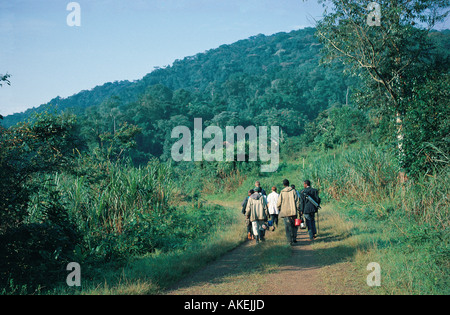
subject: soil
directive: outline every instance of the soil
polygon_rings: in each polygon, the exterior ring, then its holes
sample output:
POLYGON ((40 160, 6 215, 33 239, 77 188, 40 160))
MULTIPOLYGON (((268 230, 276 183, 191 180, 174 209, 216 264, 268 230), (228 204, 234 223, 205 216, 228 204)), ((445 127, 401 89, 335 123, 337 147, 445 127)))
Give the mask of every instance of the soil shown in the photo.
POLYGON ((324 266, 318 264, 314 251, 305 230, 299 230, 297 241, 291 248, 291 255, 274 269, 258 274, 244 271, 243 265, 250 264, 252 259, 251 249, 255 246, 261 246, 253 241, 248 241, 234 249, 201 270, 182 280, 167 292, 171 295, 207 295, 224 294, 228 295, 235 294, 278 295, 317 295, 326 294, 324 285, 320 278, 320 271, 324 266))
POLYGON ((280 266, 279 270, 271 276, 271 286, 265 286, 257 293, 263 295, 318 295, 325 294, 325 290, 321 286, 319 271, 321 267, 317 263, 312 247, 312 243, 304 232, 298 235, 296 244, 292 248, 292 255, 284 264, 280 266))

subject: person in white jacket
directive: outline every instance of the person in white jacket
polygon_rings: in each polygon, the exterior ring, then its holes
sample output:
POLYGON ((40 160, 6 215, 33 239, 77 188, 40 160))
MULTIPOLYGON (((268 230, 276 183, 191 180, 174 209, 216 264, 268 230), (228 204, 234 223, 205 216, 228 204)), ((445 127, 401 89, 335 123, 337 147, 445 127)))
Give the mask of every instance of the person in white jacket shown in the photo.
POLYGON ((267 197, 268 210, 272 220, 273 224, 273 231, 275 230, 275 226, 279 227, 278 226, 278 217, 279 211, 277 205, 279 194, 275 191, 277 191, 277 187, 273 186, 272 191, 267 197))

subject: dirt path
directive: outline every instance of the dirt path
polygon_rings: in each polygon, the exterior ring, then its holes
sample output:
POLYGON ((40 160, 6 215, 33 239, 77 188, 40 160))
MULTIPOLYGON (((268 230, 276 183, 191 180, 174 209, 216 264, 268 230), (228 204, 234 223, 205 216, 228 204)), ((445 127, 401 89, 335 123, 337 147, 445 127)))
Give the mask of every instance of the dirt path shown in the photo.
POLYGON ((284 227, 282 223, 277 232, 268 233, 266 242, 257 244, 250 240, 244 243, 201 270, 186 278, 169 290, 168 295, 208 295, 223 294, 227 295, 240 294, 273 295, 288 295, 325 294, 325 289, 321 286, 320 273, 321 266, 317 263, 312 246, 304 230, 299 230, 298 241, 293 247, 284 244, 284 227), (271 261, 277 258, 274 248, 279 248, 284 257, 275 262, 271 261), (273 259, 267 258, 272 254, 273 259), (260 258, 265 261, 259 263, 260 258), (282 241, 284 245, 279 245, 282 241))
POLYGON ((301 231, 297 238, 297 243, 292 248, 292 255, 280 267, 278 271, 271 276, 271 281, 272 285, 264 286, 258 293, 262 295, 316 295, 325 294, 324 289, 320 286, 321 281, 318 272, 320 267, 317 263, 309 238, 305 232, 301 231))

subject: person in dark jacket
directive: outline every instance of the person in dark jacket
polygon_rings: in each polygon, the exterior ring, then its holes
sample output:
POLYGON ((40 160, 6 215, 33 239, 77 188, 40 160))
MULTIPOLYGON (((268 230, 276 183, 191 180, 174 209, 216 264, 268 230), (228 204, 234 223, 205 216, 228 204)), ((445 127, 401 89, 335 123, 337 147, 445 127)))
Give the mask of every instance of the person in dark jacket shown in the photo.
POLYGON ((308 194, 315 202, 320 205, 321 200, 318 193, 317 189, 312 188, 310 180, 304 180, 304 189, 300 193, 300 209, 301 215, 303 215, 306 221, 306 224, 308 228, 309 238, 311 241, 315 239, 317 234, 315 220, 315 213, 319 210, 316 206, 306 198, 308 194))

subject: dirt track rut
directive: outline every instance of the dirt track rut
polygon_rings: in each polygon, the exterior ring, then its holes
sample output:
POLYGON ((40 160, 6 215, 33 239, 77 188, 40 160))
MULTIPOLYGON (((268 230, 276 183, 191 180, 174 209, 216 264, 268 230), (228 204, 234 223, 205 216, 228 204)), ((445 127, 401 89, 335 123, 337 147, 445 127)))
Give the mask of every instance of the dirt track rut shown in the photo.
MULTIPOLYGON (((252 260, 257 259, 251 255, 252 246, 260 246, 251 241, 247 241, 199 271, 181 281, 170 290, 167 294, 176 295, 211 295, 220 294, 224 295, 243 294, 270 295, 316 295, 325 294, 325 290, 321 286, 319 271, 321 267, 317 262, 312 246, 304 230, 299 230, 297 242, 291 249, 291 255, 268 273, 258 274, 254 272, 245 272, 246 266, 251 268, 252 260)), ((270 234, 266 237, 270 240, 270 234)), ((285 228, 280 226, 281 230, 285 228)))

